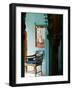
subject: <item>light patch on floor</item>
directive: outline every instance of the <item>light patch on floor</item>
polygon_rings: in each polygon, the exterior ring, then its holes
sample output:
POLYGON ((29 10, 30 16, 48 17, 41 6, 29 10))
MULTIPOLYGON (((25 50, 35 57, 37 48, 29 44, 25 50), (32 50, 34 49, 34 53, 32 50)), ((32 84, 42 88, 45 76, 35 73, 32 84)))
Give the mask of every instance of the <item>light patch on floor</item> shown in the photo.
POLYGON ((37 70, 38 74, 37 72, 36 76, 35 75, 34 67, 32 66, 28 66, 27 69, 27 73, 25 69, 25 77, 29 78, 27 77, 37 77, 41 76, 41 72, 38 71, 41 71, 41 66, 37 66, 37 70))

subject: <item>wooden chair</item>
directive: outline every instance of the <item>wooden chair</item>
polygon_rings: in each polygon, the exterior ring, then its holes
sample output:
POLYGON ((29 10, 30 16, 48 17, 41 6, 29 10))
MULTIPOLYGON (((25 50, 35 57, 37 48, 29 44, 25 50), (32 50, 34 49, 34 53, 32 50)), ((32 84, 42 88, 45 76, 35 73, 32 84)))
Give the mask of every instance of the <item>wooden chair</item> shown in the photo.
POLYGON ((42 65, 43 57, 43 53, 40 53, 40 51, 36 51, 36 54, 28 56, 27 57, 26 68, 26 72, 28 72, 28 66, 32 66, 34 69, 34 71, 31 71, 35 73, 35 76, 38 75, 36 74, 41 72, 41 76, 42 74, 42 65), (41 66, 41 70, 39 71, 37 71, 37 66, 41 65, 39 66, 41 66))

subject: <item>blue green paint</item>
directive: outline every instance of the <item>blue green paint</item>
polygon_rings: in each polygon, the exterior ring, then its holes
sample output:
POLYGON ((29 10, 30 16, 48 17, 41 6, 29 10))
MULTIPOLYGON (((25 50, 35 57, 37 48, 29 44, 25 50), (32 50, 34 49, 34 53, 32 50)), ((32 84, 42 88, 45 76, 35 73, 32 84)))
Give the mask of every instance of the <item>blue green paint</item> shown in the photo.
MULTIPOLYGON (((28 42, 27 46, 28 44, 27 48, 28 46, 27 50, 28 54, 27 52, 28 55, 35 54, 36 50, 44 50, 45 54, 43 55, 45 55, 43 60, 42 67, 43 75, 49 75, 49 45, 47 37, 48 31, 49 30, 45 30, 45 37, 46 35, 45 40, 45 48, 36 48, 35 45, 35 27, 36 23, 38 25, 46 25, 45 21, 45 17, 44 14, 40 13, 42 14, 38 13, 27 13, 26 16, 26 29, 28 36, 27 34, 28 39, 27 37, 28 42)), ((47 22, 47 24, 48 24, 48 23, 47 22)))

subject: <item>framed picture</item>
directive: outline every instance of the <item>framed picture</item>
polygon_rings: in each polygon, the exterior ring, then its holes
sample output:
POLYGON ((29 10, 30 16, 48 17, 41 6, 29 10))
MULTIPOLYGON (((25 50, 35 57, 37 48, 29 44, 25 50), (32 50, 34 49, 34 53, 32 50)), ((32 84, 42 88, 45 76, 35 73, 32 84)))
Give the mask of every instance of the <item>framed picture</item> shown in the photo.
POLYGON ((9 21, 10 29, 10 37, 9 41, 10 45, 9 49, 10 51, 10 55, 9 62, 10 60, 9 67, 9 85, 12 86, 21 86, 36 85, 55 84, 66 83, 70 83, 70 7, 66 6, 58 6, 44 5, 26 4, 21 4, 13 3, 11 4, 10 5, 9 11, 10 13, 10 23, 9 21))
POLYGON ((45 44, 45 31, 46 27, 41 25, 36 25, 35 28, 36 40, 36 47, 40 48, 44 48, 45 44))

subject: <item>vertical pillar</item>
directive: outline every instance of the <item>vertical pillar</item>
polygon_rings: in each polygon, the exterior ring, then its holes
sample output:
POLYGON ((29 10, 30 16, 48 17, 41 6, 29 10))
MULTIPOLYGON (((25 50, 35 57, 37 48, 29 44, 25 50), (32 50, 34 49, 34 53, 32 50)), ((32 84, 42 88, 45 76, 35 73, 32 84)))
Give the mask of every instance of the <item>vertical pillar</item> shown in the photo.
POLYGON ((48 15, 48 21, 49 25, 48 23, 48 28, 49 36, 48 34, 49 44, 49 55, 50 53, 49 58, 50 61, 49 66, 49 73, 50 71, 49 75, 58 75, 59 74, 58 65, 58 49, 60 42, 60 15, 54 15, 56 14, 52 15, 54 14, 50 15, 52 14, 48 15))
POLYGON ((25 38, 24 39, 25 35, 24 34, 26 26, 25 25, 25 19, 26 13, 21 13, 21 77, 24 77, 25 70, 24 65, 24 55, 25 51, 24 53, 25 46, 25 42, 24 44, 25 38))

